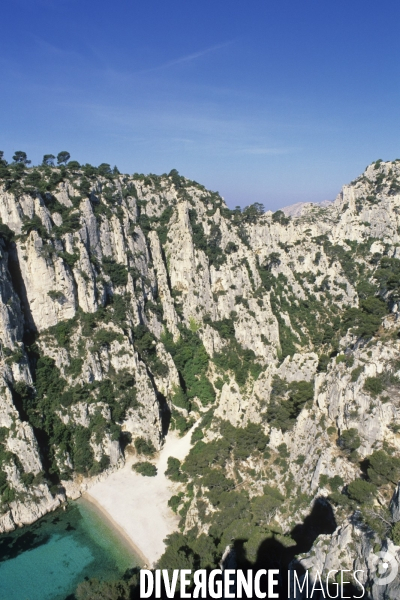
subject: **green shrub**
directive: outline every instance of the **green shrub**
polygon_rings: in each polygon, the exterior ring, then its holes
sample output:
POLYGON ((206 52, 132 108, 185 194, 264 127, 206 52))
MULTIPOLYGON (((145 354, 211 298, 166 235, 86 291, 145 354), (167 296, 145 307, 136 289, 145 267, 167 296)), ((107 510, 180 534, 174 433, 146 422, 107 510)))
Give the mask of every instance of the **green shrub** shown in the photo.
POLYGON ((64 367, 66 371, 70 376, 75 377, 79 376, 82 370, 83 363, 83 359, 79 358, 73 358, 70 360, 70 364, 68 367, 64 367))
POLYGON ((358 434, 357 429, 353 428, 348 429, 350 430, 344 430, 339 437, 337 443, 344 453, 348 455, 351 460, 355 460, 357 457, 357 450, 361 444, 361 440, 358 434))
POLYGON ((9 487, 6 487, 3 492, 2 496, 2 500, 5 504, 13 502, 15 500, 16 494, 15 490, 9 487))
POLYGON ((26 487, 30 486, 33 482, 35 477, 33 473, 32 472, 26 473, 25 472, 21 474, 21 479, 22 481, 26 487))
POLYGON ((25 186, 25 187, 28 191, 30 186, 34 189, 35 189, 40 185, 42 178, 39 172, 35 170, 31 170, 25 178, 24 182, 25 186))
POLYGON ((112 330, 104 329, 99 329, 93 337, 93 344, 92 348, 95 353, 101 350, 101 348, 105 347, 109 349, 112 342, 115 341, 123 342, 123 336, 119 333, 112 330))
POLYGON ((251 504, 251 510, 253 514, 254 521, 259 525, 269 523, 274 517, 276 512, 282 505, 284 498, 278 489, 272 487, 268 485, 264 489, 264 495, 253 498, 251 504))
POLYGON ((78 384, 74 386, 68 386, 67 388, 60 396, 57 400, 63 407, 68 407, 75 403, 89 401, 90 397, 90 389, 88 385, 82 385, 78 384))
POLYGON ((324 354, 322 354, 319 358, 317 369, 318 372, 326 372, 331 359, 330 358, 328 355, 324 354))
POLYGON ((208 320, 207 323, 217 330, 222 337, 228 340, 234 339, 235 335, 235 329, 233 320, 225 318, 225 319, 214 321, 208 320))
POLYGON ((90 444, 90 439, 91 435, 89 429, 77 424, 75 428, 73 451, 73 461, 75 470, 79 473, 84 474, 88 474, 93 464, 94 458, 93 451, 90 444))
POLYGON ((77 325, 76 319, 72 317, 72 319, 61 321, 52 327, 47 330, 49 334, 54 335, 60 347, 66 348, 69 346, 70 340, 74 329, 77 325))
POLYGON ((202 482, 203 486, 208 489, 207 496, 214 507, 224 504, 224 493, 227 493, 233 490, 235 486, 235 482, 231 479, 227 478, 224 472, 219 469, 212 469, 204 475, 202 482))
POLYGON ((394 524, 391 530, 390 536, 392 540, 395 545, 400 546, 400 522, 398 522, 394 524))
POLYGON ((136 450, 138 454, 150 457, 154 456, 156 452, 156 449, 154 445, 151 441, 152 440, 147 440, 142 437, 140 437, 135 439, 134 444, 136 450))
POLYGON ((58 254, 66 263, 70 268, 73 268, 80 257, 79 254, 74 252, 73 254, 66 252, 58 252, 58 254))
POLYGON ((338 491, 342 488, 344 484, 344 480, 339 475, 335 475, 334 477, 328 479, 328 484, 330 487, 332 491, 338 491))
POLYGON ((219 390, 221 391, 223 387, 224 383, 224 382, 222 378, 218 377, 214 382, 214 387, 219 390))
POLYGON ((398 295, 400 284, 400 260, 396 258, 391 258, 387 256, 383 256, 380 262, 380 267, 374 272, 374 277, 379 283, 381 291, 389 290, 393 294, 398 295))
MULTIPOLYGON (((209 362, 209 358, 203 344, 197 334, 189 329, 181 327, 179 340, 175 343, 170 333, 166 333, 162 336, 162 340, 166 349, 171 355, 180 374, 186 386, 186 390, 185 394, 188 400, 197 396, 204 406, 213 403, 215 399, 215 391, 206 374, 209 362)), ((185 405, 183 397, 180 393, 177 401, 181 401, 185 405)))
POLYGON ((2 495, 8 487, 8 480, 6 472, 0 470, 0 495, 2 495))
POLYGON ((53 231, 56 237, 58 238, 63 235, 69 233, 73 233, 77 231, 81 228, 80 216, 79 212, 74 211, 73 213, 74 209, 69 209, 69 211, 62 211, 62 217, 63 221, 61 225, 53 227, 53 231))
POLYGON ((100 461, 100 470, 103 471, 107 469, 110 465, 110 456, 102 454, 100 461))
POLYGON ((45 483, 45 474, 42 472, 38 472, 34 477, 33 482, 32 480, 33 485, 40 485, 44 483, 45 483))
POLYGON ((319 478, 319 486, 321 487, 325 487, 328 483, 329 480, 328 475, 324 474, 321 474, 319 478))
POLYGON ((388 455, 384 450, 378 450, 368 457, 368 466, 367 471, 370 481, 377 486, 381 486, 390 483, 397 484, 400 477, 400 458, 388 455))
POLYGON ((172 216, 173 212, 173 208, 169 205, 161 214, 158 220, 158 226, 157 231, 161 245, 165 245, 167 241, 168 228, 168 224, 172 216))
POLYGON ((262 452, 266 449, 269 439, 264 433, 261 425, 253 423, 248 423, 246 427, 242 428, 235 428, 231 426, 229 422, 226 421, 221 423, 220 432, 230 444, 233 451, 234 455, 237 460, 246 460, 255 452, 262 452))
POLYGON ((272 220, 274 223, 278 223, 285 226, 289 224, 290 220, 290 217, 286 217, 285 213, 281 210, 277 210, 279 211, 274 212, 272 216, 272 220))
POLYGON ((176 458, 172 457, 168 457, 167 468, 165 474, 171 481, 180 482, 187 481, 187 476, 181 472, 181 462, 176 458))
POLYGON ((352 367, 354 363, 354 357, 350 355, 348 355, 340 354, 336 356, 336 364, 345 363, 348 368, 352 367))
POLYGON ((48 296, 54 301, 61 301, 66 298, 65 297, 64 294, 60 291, 55 290, 52 290, 48 291, 48 296))
POLYGON ((73 172, 79 171, 80 167, 80 163, 77 161, 70 161, 67 166, 68 171, 73 172))
POLYGON ((168 506, 172 509, 174 513, 177 513, 178 508, 181 503, 182 499, 184 495, 181 491, 178 495, 174 495, 170 498, 168 502, 168 506))
POLYGON ((360 375, 364 370, 364 366, 361 365, 352 370, 351 375, 351 380, 352 382, 356 382, 358 379, 360 375))
POLYGON ((204 438, 204 434, 201 428, 198 426, 194 431, 192 434, 191 439, 191 443, 193 444, 200 440, 201 440, 204 438))
POLYGON ((190 476, 194 477, 208 472, 210 465, 224 467, 229 459, 233 458, 239 461, 246 460, 248 457, 257 452, 261 453, 265 451, 269 439, 264 433, 260 424, 249 423, 245 428, 235 428, 227 421, 222 421, 220 425, 220 433, 222 437, 206 444, 201 440, 196 443, 191 449, 182 466, 182 470, 190 476))
POLYGON ((360 504, 364 504, 372 502, 373 499, 377 492, 376 486, 369 482, 365 481, 361 479, 357 479, 350 483, 347 488, 347 492, 350 498, 360 504))
POLYGON ((216 269, 226 262, 226 256, 220 247, 222 235, 219 227, 215 222, 211 226, 208 238, 205 234, 202 222, 198 222, 198 217, 196 209, 189 209, 189 215, 192 231, 192 237, 194 246, 205 253, 208 258, 210 266, 213 265, 216 269))
POLYGON ((114 287, 126 286, 128 281, 128 272, 126 266, 122 264, 118 263, 114 260, 108 257, 103 257, 102 264, 104 271, 109 277, 114 287))
POLYGON ((188 431, 193 424, 195 420, 185 418, 184 416, 176 411, 173 411, 171 418, 171 429, 176 429, 181 437, 188 431))
POLYGON ((281 348, 280 358, 282 361, 288 356, 292 356, 296 353, 297 349, 298 340, 294 334, 291 328, 287 326, 283 319, 280 317, 278 318, 280 346, 281 348))
POLYGON ((0 222, 0 239, 3 239, 7 246, 13 239, 15 234, 7 225, 0 222))
POLYGON ((171 398, 172 404, 177 407, 179 407, 185 409, 189 411, 191 406, 185 393, 180 387, 174 387, 174 392, 171 398))
POLYGON ((266 417, 271 426, 286 431, 292 428, 297 417, 307 402, 311 402, 314 395, 314 390, 313 383, 305 381, 292 382, 289 384, 278 377, 274 377, 272 386, 270 402, 267 409, 266 417))
POLYGON ((127 600, 131 597, 130 592, 130 586, 128 581, 121 580, 115 581, 100 581, 94 578, 85 581, 79 584, 73 597, 76 596, 77 600, 93 600, 97 599, 110 600, 127 600))
POLYGON ((382 378, 382 377, 377 376, 379 377, 367 377, 364 383, 364 390, 368 392, 370 394, 375 397, 382 393, 384 390, 384 384, 382 378))
POLYGON ((167 546, 166 550, 158 562, 158 567, 161 569, 188 569, 193 570, 195 565, 194 558, 194 554, 189 544, 187 537, 181 533, 176 532, 167 536, 167 546))
MULTIPOLYGON (((9 430, 7 427, 1 426, 0 427, 0 443, 4 443, 7 439, 8 437, 9 430)), ((14 387, 15 389, 15 386, 14 387)))
POLYGON ((20 363, 21 361, 24 357, 24 353, 22 349, 18 348, 17 348, 13 351, 7 348, 6 347, 3 351, 5 356, 7 356, 6 361, 5 359, 6 364, 11 365, 16 363, 20 363))
POLYGON ((369 296, 360 302, 360 308, 350 308, 345 311, 342 321, 345 329, 352 329, 356 335, 366 338, 372 337, 376 332, 380 326, 382 317, 388 312, 386 303, 379 298, 374 296, 369 296))
POLYGON ((60 377, 60 373, 53 359, 44 356, 38 359, 36 369, 36 389, 38 397, 43 397, 46 395, 55 399, 59 398, 65 387, 66 381, 60 377))
POLYGON ((10 169, 7 168, 5 164, 1 164, 0 162, 0 179, 7 180, 6 183, 8 189, 10 185, 10 181, 7 179, 11 177, 11 173, 10 169))
POLYGON ((143 476, 152 477, 156 476, 157 474, 157 469, 154 465, 149 462, 145 461, 141 462, 139 462, 132 465, 132 469, 143 476))
MULTIPOLYGON (((262 370, 262 366, 256 361, 256 356, 253 350, 249 349, 245 349, 232 337, 227 348, 224 349, 224 352, 214 354, 214 363, 223 371, 232 371, 235 377, 237 383, 241 386, 245 385, 249 378, 250 377, 255 380, 257 379, 262 370)), ((225 332, 228 333, 228 326, 226 322, 226 327, 225 332)))
POLYGON ((22 227, 22 234, 29 235, 32 231, 36 231, 42 239, 46 239, 48 236, 47 230, 43 225, 41 220, 39 216, 35 214, 31 219, 24 219, 22 227))
POLYGON ((230 254, 232 254, 238 251, 239 248, 238 247, 235 243, 230 241, 226 246, 225 249, 225 253, 229 255, 230 254))
POLYGON ((112 308, 112 320, 119 328, 125 329, 127 324, 127 318, 130 311, 131 296, 128 292, 122 295, 114 293, 110 300, 110 304, 112 308))
POLYGON ((286 443, 281 443, 277 448, 277 450, 281 458, 288 458, 290 455, 286 443))
POLYGON ((145 362, 147 362, 151 370, 155 375, 164 376, 168 374, 168 366, 163 363, 158 357, 156 349, 156 340, 153 334, 143 325, 139 325, 133 329, 134 337, 134 343, 139 353, 145 362))

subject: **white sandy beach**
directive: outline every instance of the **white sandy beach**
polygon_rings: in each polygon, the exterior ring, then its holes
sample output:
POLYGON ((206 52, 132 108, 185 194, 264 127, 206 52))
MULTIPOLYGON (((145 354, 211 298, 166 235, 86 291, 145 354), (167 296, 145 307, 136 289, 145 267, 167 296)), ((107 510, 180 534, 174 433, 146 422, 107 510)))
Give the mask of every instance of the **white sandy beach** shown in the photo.
POLYGON ((94 485, 84 496, 90 501, 94 501, 98 508, 104 512, 121 533, 131 541, 132 545, 141 558, 143 562, 150 566, 163 554, 165 547, 163 540, 169 534, 177 529, 179 518, 168 506, 168 500, 175 492, 178 486, 165 477, 164 473, 167 468, 167 461, 170 456, 183 460, 191 448, 191 438, 195 425, 184 437, 180 438, 174 432, 170 432, 162 449, 155 463, 158 471, 156 477, 145 477, 132 470, 133 458, 128 456, 126 463, 123 468, 113 473, 106 479, 94 485))

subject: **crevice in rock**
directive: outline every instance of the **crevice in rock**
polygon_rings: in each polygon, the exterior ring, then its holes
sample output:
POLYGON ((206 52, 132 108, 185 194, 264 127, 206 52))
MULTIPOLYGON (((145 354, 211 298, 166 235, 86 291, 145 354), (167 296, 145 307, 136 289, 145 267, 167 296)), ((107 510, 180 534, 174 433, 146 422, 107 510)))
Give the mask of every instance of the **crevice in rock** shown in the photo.
POLYGON ((13 287, 20 300, 20 304, 24 319, 24 330, 30 330, 30 332, 37 332, 37 328, 34 321, 30 306, 24 281, 22 275, 15 243, 10 245, 9 254, 8 267, 13 287))

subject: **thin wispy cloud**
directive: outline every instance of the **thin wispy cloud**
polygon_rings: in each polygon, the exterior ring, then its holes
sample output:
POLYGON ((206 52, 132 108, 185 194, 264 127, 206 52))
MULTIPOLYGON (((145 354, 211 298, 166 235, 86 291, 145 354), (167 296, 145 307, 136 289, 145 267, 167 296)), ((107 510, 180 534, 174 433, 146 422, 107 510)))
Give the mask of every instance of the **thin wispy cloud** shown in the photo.
POLYGON ((66 50, 62 48, 51 43, 37 35, 32 35, 33 38, 38 47, 39 47, 45 52, 53 56, 60 58, 68 59, 72 57, 82 59, 81 55, 76 51, 70 49, 66 50))
MULTIPOLYGON (((199 106, 189 106, 165 107, 161 109, 160 105, 134 108, 109 106, 95 103, 79 103, 79 112, 86 115, 87 123, 91 120, 102 123, 103 130, 107 130, 116 139, 128 141, 132 147, 153 147, 154 151, 167 154, 184 147, 187 154, 205 154, 211 156, 230 156, 236 160, 244 157, 265 158, 298 153, 301 147, 286 144, 284 140, 276 140, 276 134, 270 134, 268 121, 246 117, 229 118, 200 112, 199 106)), ((64 101, 64 107, 69 105, 64 101)))
POLYGON ((240 153, 251 155, 278 155, 289 154, 298 150, 297 148, 262 148, 257 147, 253 148, 243 148, 240 153))
POLYGON ((219 44, 214 45, 205 49, 168 61, 160 65, 146 69, 141 70, 134 73, 135 75, 142 74, 168 69, 177 65, 189 63, 198 59, 206 55, 217 51, 221 49, 229 46, 233 44, 233 40, 219 44))
POLYGON ((160 68, 165 68, 173 66, 179 64, 189 62, 213 52, 222 48, 224 48, 232 44, 234 42, 230 41, 221 44, 215 45, 201 51, 196 52, 182 57, 168 62, 161 66, 160 68))

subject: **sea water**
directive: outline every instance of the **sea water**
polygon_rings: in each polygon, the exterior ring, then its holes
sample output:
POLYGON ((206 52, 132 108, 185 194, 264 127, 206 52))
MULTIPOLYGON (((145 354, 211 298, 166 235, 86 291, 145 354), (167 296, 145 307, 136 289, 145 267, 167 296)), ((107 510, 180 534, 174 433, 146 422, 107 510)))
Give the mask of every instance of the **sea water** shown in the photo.
POLYGON ((0 535, 0 600, 65 600, 73 594, 78 583, 86 579, 95 577, 104 580, 116 579, 128 569, 138 565, 138 560, 127 545, 89 503, 80 500, 70 504, 65 511, 61 510, 49 514, 32 525, 7 534, 0 535))

